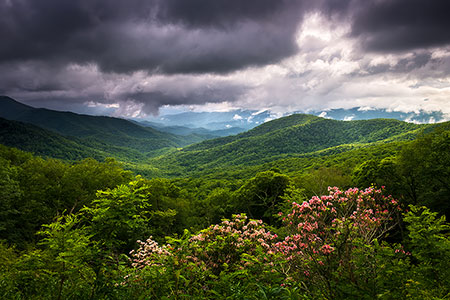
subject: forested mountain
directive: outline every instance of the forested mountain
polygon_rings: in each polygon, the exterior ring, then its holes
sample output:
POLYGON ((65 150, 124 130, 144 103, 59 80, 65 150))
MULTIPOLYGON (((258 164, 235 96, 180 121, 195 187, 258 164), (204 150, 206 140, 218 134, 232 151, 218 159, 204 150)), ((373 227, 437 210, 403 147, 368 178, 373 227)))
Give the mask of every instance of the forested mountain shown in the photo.
POLYGON ((108 157, 114 157, 122 161, 139 161, 145 159, 146 155, 143 153, 130 147, 121 147, 98 141, 92 138, 86 139, 70 136, 64 136, 55 132, 41 128, 32 124, 8 120, 0 118, 0 144, 16 148, 33 153, 40 156, 49 157, 73 161, 91 157, 98 160, 102 160, 108 157))
POLYGON ((152 128, 140 126, 127 120, 109 117, 83 115, 70 112, 63 112, 45 109, 34 108, 20 103, 8 97, 0 96, 0 117, 10 120, 19 121, 32 124, 68 137, 76 137, 78 142, 93 144, 97 144, 97 147, 109 148, 126 147, 144 153, 159 150, 165 148, 172 148, 185 146, 192 143, 204 140, 205 136, 193 134, 182 136, 156 130, 152 128))
POLYGON ((97 149, 82 145, 80 140, 74 139, 69 139, 54 132, 40 128, 31 124, 7 120, 0 117, 0 143, 7 146, 20 148, 22 150, 34 153, 38 155, 71 160, 80 159, 90 157, 97 159, 104 159, 106 156, 97 149))
POLYGON ((351 121, 340 121, 322 118, 310 115, 297 114, 267 122, 253 129, 241 134, 206 141, 186 147, 181 150, 153 159, 149 163, 154 164, 163 169, 167 165, 171 166, 171 171, 177 170, 179 175, 182 173, 208 169, 236 166, 243 166, 256 165, 290 157, 320 156, 334 154, 372 145, 397 141, 413 140, 419 133, 426 132, 439 125, 417 125, 396 120, 382 119, 351 121))
POLYGON ((36 109, 19 103, 8 97, 0 97, 0 115, 39 126, 2 120, 1 140, 3 144, 45 156, 72 160, 89 157, 102 160, 106 157, 114 157, 125 163, 127 168, 147 176, 166 176, 170 177, 203 176, 247 178, 268 168, 279 168, 292 173, 298 168, 310 168, 333 158, 340 165, 352 168, 356 164, 349 161, 354 157, 384 156, 394 155, 401 147, 401 142, 413 139, 422 132, 427 132, 438 126, 444 126, 439 124, 419 125, 388 119, 382 119, 351 121, 338 121, 305 114, 296 114, 267 122, 248 131, 237 135, 212 139, 188 146, 190 143, 212 137, 207 130, 201 131, 183 127, 168 127, 166 131, 178 132, 180 135, 163 132, 122 119, 90 116, 44 109, 36 109))

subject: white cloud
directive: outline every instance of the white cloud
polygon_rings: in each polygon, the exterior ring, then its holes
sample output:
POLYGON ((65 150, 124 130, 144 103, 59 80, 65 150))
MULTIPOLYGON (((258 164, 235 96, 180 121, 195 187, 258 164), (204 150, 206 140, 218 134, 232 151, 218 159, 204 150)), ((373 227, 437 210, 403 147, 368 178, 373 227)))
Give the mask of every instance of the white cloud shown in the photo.
POLYGON ((368 106, 362 106, 357 109, 359 111, 367 111, 376 110, 372 107, 368 106))

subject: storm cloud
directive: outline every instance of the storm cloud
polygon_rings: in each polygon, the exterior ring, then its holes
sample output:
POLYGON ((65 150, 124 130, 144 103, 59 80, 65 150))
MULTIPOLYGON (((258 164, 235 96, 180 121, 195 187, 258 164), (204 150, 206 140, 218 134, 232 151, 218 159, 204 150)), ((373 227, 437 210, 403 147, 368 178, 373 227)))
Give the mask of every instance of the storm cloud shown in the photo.
POLYGON ((31 0, 3 1, 0 6, 0 33, 3 40, 8 42, 0 44, 0 62, 35 60, 43 60, 49 63, 58 64, 76 63, 80 64, 95 63, 104 71, 113 72, 130 72, 140 70, 163 73, 182 73, 229 72, 251 65, 263 65, 275 62, 298 51, 293 37, 299 20, 290 15, 296 1, 224 1, 164 1, 152 0, 148 1, 134 0, 123 2, 79 0, 78 1, 58 0, 35 1, 31 0))
POLYGON ((418 99, 428 98, 427 106, 441 109, 448 93, 450 69, 450 20, 446 14, 450 9, 450 2, 445 0, 317 0, 136 0, 120 1, 98 0, 0 0, 0 93, 12 96, 33 105, 62 109, 81 105, 117 107, 116 115, 154 114, 164 105, 195 105, 228 103, 238 108, 264 108, 285 111, 372 105, 374 101, 386 106, 395 104, 398 109, 425 109, 418 99), (360 91, 369 81, 377 88, 360 91), (382 94, 379 87, 385 87, 382 94))
POLYGON ((383 52, 400 51, 446 45, 450 43, 450 36, 449 32, 450 24, 450 19, 447 14, 450 10, 450 1, 444 0, 434 0, 430 1, 416 0, 395 0, 393 1, 384 0, 380 1, 362 1, 358 4, 353 17, 352 32, 352 36, 359 38, 366 49, 370 50, 383 52))

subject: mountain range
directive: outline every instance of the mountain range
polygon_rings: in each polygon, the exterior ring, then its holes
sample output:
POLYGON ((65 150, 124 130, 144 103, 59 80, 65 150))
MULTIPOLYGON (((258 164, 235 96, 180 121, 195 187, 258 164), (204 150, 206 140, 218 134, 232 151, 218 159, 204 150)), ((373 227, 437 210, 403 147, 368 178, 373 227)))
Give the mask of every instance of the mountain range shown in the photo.
POLYGON ((201 171, 208 170, 212 172, 229 167, 240 168, 268 163, 287 158, 321 156, 339 153, 370 146, 379 145, 411 140, 423 132, 428 132, 441 124, 414 124, 391 119, 381 119, 350 121, 343 121, 333 120, 306 114, 296 114, 281 118, 267 122, 248 131, 237 135, 214 139, 191 145, 177 151, 158 157, 150 159, 148 163, 163 169, 167 166, 171 168, 164 170, 175 176, 201 171))
POLYGON ((150 122, 154 126, 163 127, 174 126, 178 126, 190 128, 203 128, 211 131, 231 129, 232 128, 237 128, 241 129, 241 132, 251 129, 265 122, 276 118, 275 115, 266 110, 261 111, 245 110, 238 109, 225 112, 199 112, 191 111, 176 113, 164 113, 157 116, 149 116, 145 119, 136 119, 136 121, 144 122, 150 122))
MULTIPOLYGON (((5 96, 0 96, 0 118, 2 118, 2 128, 12 128, 16 126, 21 128, 20 133, 16 132, 15 137, 31 135, 41 142, 34 144, 46 144, 47 139, 59 140, 59 145, 64 145, 63 149, 68 150, 69 141, 85 146, 88 152, 94 149, 107 156, 120 156, 129 155, 136 158, 140 158, 151 155, 163 149, 182 147, 215 136, 206 134, 202 135, 194 132, 183 135, 178 135, 167 132, 163 132, 150 127, 143 126, 128 120, 110 117, 85 115, 68 112, 63 112, 40 108, 35 108, 25 105, 5 96), (9 123, 4 119, 24 123, 9 123), (39 128, 47 131, 39 132, 39 128), (30 124, 38 127, 31 127, 30 124)), ((2 129, 3 134, 2 141, 14 139, 10 133, 6 138, 6 132, 2 129)), ((45 151, 34 148, 37 153, 45 153, 45 151)), ((25 146, 19 144, 15 146, 24 148, 25 146)))
POLYGON ((144 119, 134 119, 137 121, 150 124, 157 127, 178 126, 190 128, 206 128, 209 130, 221 130, 233 128, 240 128, 242 132, 249 130, 266 122, 274 119, 287 116, 291 114, 309 114, 331 119, 348 121, 353 120, 366 120, 379 118, 388 119, 394 119, 419 124, 441 122, 449 120, 449 116, 444 115, 442 111, 427 111, 421 110, 413 112, 405 112, 369 107, 355 107, 346 109, 334 109, 307 111, 299 111, 287 113, 273 113, 267 110, 262 111, 238 109, 225 112, 199 112, 191 111, 174 113, 162 111, 160 115, 156 116, 148 116, 144 119))
MULTIPOLYGON (((295 114, 268 121, 267 111, 245 115, 247 119, 252 117, 265 118, 260 125, 243 132, 246 127, 233 127, 226 129, 214 129, 198 127, 189 127, 175 124, 187 124, 181 117, 177 123, 167 126, 156 123, 99 116, 92 116, 35 108, 20 103, 8 97, 0 97, 0 134, 0 143, 44 156, 73 160, 88 157, 100 159, 111 156, 125 163, 126 167, 149 176, 158 176, 181 177, 230 170, 260 169, 264 166, 297 165, 299 159, 345 154, 347 158, 350 152, 362 154, 361 149, 373 148, 382 149, 392 149, 392 145, 413 139, 423 132, 429 131, 442 124, 415 124, 392 119, 380 119, 345 121, 335 120, 307 114, 295 114)), ((244 122, 243 114, 233 119, 244 122)), ((209 120, 205 114, 199 114, 205 116, 204 125, 209 120)))

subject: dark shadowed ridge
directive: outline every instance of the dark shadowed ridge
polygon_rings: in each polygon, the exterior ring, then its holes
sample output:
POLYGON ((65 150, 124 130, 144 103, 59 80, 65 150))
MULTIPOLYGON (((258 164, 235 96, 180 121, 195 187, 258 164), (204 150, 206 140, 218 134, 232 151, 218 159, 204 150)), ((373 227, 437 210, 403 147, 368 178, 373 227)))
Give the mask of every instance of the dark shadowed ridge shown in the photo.
POLYGON ((194 142, 203 141, 203 137, 194 135, 188 136, 180 136, 159 131, 152 128, 144 127, 123 119, 99 116, 91 116, 67 112, 63 112, 46 109, 34 108, 20 103, 9 97, 0 96, 0 117, 11 120, 29 123, 68 137, 77 137, 89 142, 106 144, 111 146, 131 148, 140 152, 144 153, 164 148, 172 148, 185 146, 194 142))
POLYGON ((117 134, 123 133, 137 137, 162 137, 163 134, 151 128, 146 128, 132 123, 126 120, 117 118, 100 116, 92 116, 67 112, 63 112, 40 108, 34 108, 20 103, 9 97, 4 96, 0 98, 0 116, 7 119, 30 123, 43 128, 55 131, 61 134, 67 135, 84 137, 98 134, 99 129, 102 132, 115 130, 117 134))
POLYGON ((51 131, 43 129, 34 125, 0 118, 0 144, 10 147, 17 148, 21 150, 30 152, 36 155, 61 159, 72 160, 77 160, 91 157, 100 160, 112 155, 99 150, 85 145, 80 141, 74 138, 70 139, 51 131))

